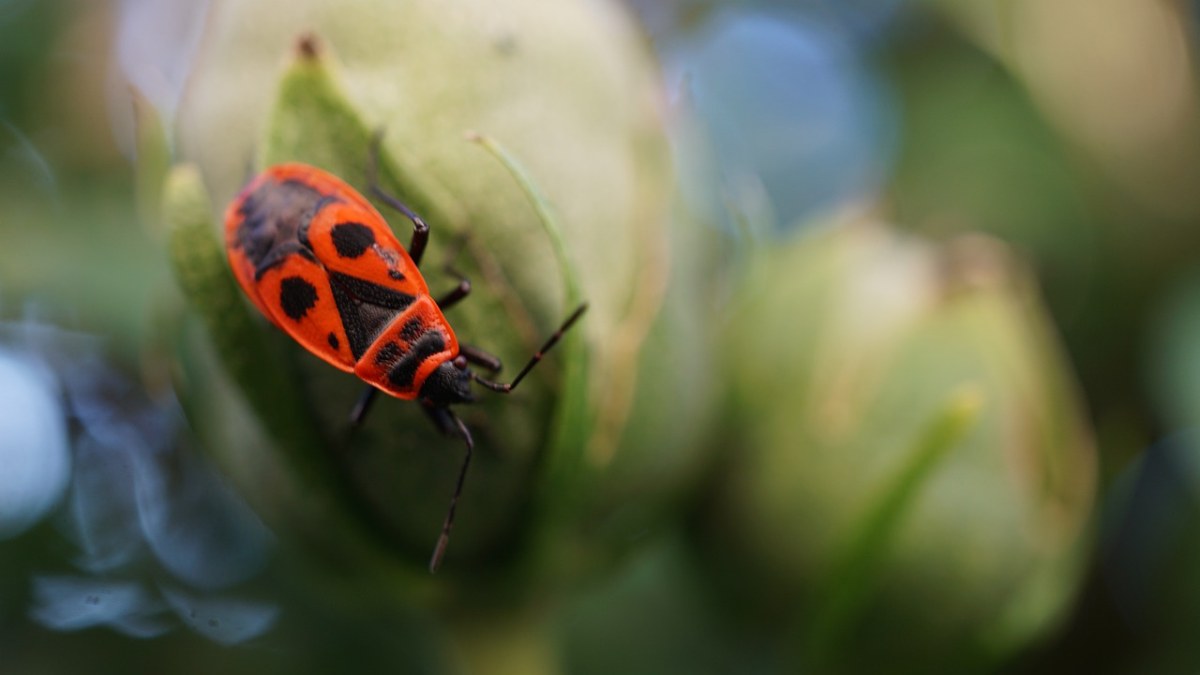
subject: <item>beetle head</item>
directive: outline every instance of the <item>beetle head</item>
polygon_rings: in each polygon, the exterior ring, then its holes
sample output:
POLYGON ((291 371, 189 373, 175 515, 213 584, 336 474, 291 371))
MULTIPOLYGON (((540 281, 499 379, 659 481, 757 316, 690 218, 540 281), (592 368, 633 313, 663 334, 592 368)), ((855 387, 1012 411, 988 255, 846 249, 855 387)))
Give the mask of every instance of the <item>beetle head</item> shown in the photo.
POLYGON ((461 355, 439 365, 426 379, 420 391, 420 397, 427 400, 436 405, 443 406, 460 403, 468 403, 474 401, 470 386, 473 376, 467 365, 466 359, 461 355))

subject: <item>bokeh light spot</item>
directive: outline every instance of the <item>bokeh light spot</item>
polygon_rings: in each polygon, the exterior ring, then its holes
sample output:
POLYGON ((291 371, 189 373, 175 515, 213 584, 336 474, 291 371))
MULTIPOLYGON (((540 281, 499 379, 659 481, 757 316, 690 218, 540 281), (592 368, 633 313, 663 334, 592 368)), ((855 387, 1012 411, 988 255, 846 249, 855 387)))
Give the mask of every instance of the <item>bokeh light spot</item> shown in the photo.
POLYGON ((71 463, 63 413, 52 378, 38 364, 8 352, 0 352, 0 440, 0 534, 0 539, 9 538, 26 530, 56 505, 64 493, 71 470, 71 463))

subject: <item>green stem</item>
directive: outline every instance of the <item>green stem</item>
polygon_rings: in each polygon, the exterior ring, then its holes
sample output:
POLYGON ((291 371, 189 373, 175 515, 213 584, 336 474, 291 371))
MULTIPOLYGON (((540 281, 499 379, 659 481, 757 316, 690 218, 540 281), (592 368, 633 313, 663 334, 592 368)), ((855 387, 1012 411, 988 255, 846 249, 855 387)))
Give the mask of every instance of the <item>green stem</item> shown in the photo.
POLYGON ((559 265, 569 307, 574 307, 581 303, 583 298, 580 284, 571 264, 558 222, 548 200, 520 162, 505 148, 492 138, 472 131, 466 133, 467 139, 480 145, 504 165, 526 194, 535 209, 539 221, 551 242, 559 265))

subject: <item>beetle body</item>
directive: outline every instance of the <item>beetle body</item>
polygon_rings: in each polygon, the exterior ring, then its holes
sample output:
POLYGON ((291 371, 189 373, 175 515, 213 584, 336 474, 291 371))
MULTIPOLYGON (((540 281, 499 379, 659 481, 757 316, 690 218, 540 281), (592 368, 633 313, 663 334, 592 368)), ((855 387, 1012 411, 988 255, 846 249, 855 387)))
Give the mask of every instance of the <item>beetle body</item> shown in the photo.
POLYGON ((235 276, 246 294, 270 321, 318 357, 399 399, 419 399, 436 406, 471 401, 470 374, 460 356, 458 338, 430 293, 418 267, 377 210, 363 196, 338 177, 306 164, 284 164, 271 167, 251 181, 228 207, 225 220, 226 247, 235 276))
POLYGON ((586 302, 577 308, 509 383, 497 383, 474 374, 469 362, 494 372, 500 370, 500 360, 477 348, 461 345, 441 310, 466 297, 471 287, 466 279, 440 300, 433 299, 418 268, 430 228, 404 204, 381 189, 374 179, 381 135, 374 136, 368 169, 372 193, 412 221, 414 230, 408 250, 401 245, 380 213, 360 194, 340 178, 312 166, 294 163, 274 166, 252 179, 229 206, 225 218, 226 249, 233 272, 247 296, 270 321, 328 364, 354 374, 371 385, 350 414, 351 423, 360 424, 378 390, 400 399, 417 400, 442 432, 461 436, 467 449, 429 570, 437 570, 446 548, 474 445, 470 431, 449 406, 472 401, 471 382, 503 394, 511 393, 586 309, 586 302))

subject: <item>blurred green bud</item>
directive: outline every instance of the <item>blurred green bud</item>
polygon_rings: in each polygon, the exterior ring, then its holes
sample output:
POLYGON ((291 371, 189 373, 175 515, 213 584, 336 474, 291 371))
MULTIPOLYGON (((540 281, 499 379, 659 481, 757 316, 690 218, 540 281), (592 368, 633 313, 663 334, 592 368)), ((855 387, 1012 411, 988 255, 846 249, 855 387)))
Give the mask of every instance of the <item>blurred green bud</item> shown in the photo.
POLYGON ((785 627, 781 650, 805 666, 844 672, 958 672, 991 664, 1044 631, 1058 618, 1076 589, 1095 484, 1095 456, 1073 383, 1028 280, 998 243, 976 236, 939 248, 877 226, 855 225, 758 252, 736 297, 724 340, 734 412, 716 497, 703 514, 697 537, 707 562, 758 613, 785 627))
MULTIPOLYGON (((590 302, 586 316, 511 398, 479 392, 479 404, 457 409, 478 442, 444 570, 470 569, 471 579, 567 576, 596 558, 578 548, 598 545, 581 521, 604 519, 632 490, 657 514, 683 487, 676 481, 654 495, 654 477, 665 468, 693 477, 699 461, 681 449, 664 462, 640 461, 659 446, 665 427, 637 417, 644 387, 668 388, 692 364, 670 359, 649 380, 638 376, 667 291, 667 210, 672 178, 658 109, 656 71, 634 26, 613 5, 585 2, 472 2, 448 8, 440 2, 262 2, 214 4, 202 48, 174 119, 178 153, 196 168, 168 176, 163 211, 171 223, 177 273, 193 307, 201 312, 208 345, 184 339, 185 396, 195 424, 227 429, 256 428, 255 434, 221 433, 217 455, 261 509, 286 521, 289 513, 313 519, 298 526, 332 549, 375 546, 408 572, 420 572, 435 541, 463 455, 462 441, 439 435, 416 404, 381 399, 362 429, 350 431, 347 417, 364 384, 306 353, 260 318, 244 299, 229 306, 232 278, 219 255, 219 214, 250 174, 250 165, 302 160, 338 174, 364 192, 369 138, 383 130, 380 176, 383 186, 413 207, 432 227, 423 271, 435 297, 458 283, 449 265, 472 279, 472 297, 447 312, 460 340, 497 354, 507 366, 499 379, 510 379, 577 302, 590 302), (213 195, 206 226, 177 226, 196 184, 213 195), (249 421, 211 398, 227 394, 231 383, 257 418, 249 421), (278 490, 258 491, 264 465, 279 468, 278 490), (481 144, 463 137, 469 131, 481 133, 481 144)), ((379 204, 403 243, 411 236, 407 220, 379 204)), ((669 408, 684 415, 704 397, 689 396, 669 408)), ((632 526, 623 525, 606 540, 628 540, 632 526)), ((687 298, 675 311, 691 315, 697 305, 687 298)))

